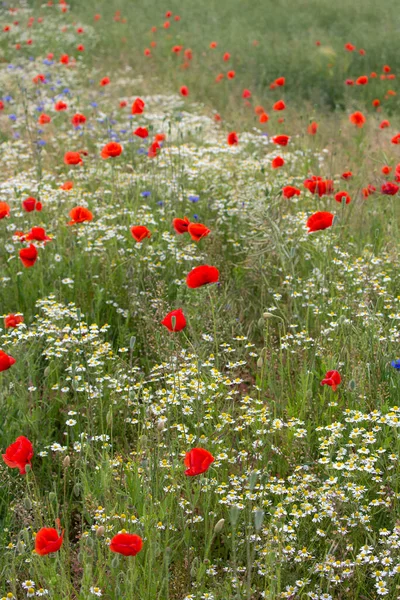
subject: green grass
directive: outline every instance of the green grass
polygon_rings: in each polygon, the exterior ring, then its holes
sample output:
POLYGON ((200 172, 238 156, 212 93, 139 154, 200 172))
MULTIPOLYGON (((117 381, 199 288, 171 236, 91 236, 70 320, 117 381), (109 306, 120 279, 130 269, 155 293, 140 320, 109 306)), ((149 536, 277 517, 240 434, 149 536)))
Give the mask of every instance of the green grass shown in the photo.
POLYGON ((11 216, 0 220, 0 304, 2 314, 23 313, 25 323, 14 329, 0 328, 1 349, 16 358, 16 364, 0 374, 0 445, 2 453, 21 434, 31 439, 35 455, 26 476, 0 463, 0 597, 19 599, 43 595, 56 600, 86 600, 100 594, 106 599, 213 600, 396 598, 399 581, 399 379, 390 362, 400 357, 399 197, 381 194, 382 183, 394 180, 399 154, 391 139, 399 130, 398 95, 384 97, 388 90, 398 91, 397 79, 380 80, 383 64, 397 74, 399 13, 395 3, 351 2, 170 2, 71 2, 69 13, 33 1, 13 15, 1 8, 1 27, 20 21, 1 37, 0 91, 6 107, 0 113, 2 165, 0 201, 9 203, 11 216), (41 225, 52 238, 45 246, 37 242, 39 258, 32 268, 24 268, 17 253, 25 244, 14 234, 27 231, 41 225), (41 527, 55 527, 58 518, 65 533, 60 552, 41 557, 34 552, 35 536, 41 527), (353 200, 347 205, 309 193, 302 183, 312 174, 333 180, 335 191, 346 190, 353 200), (207 472, 194 478, 184 476, 184 454, 195 446, 209 450, 216 459, 207 472), (122 530, 142 536, 144 549, 134 558, 111 553, 110 539, 122 530), (220 283, 189 290, 184 280, 194 265, 216 265, 220 283), (187 234, 176 236, 171 220, 185 216, 208 226, 211 234, 195 244, 187 234), (305 221, 317 210, 336 214, 332 228, 308 234, 305 221), (188 327, 171 334, 160 323, 167 313, 182 307, 188 327), (78 205, 90 208, 94 220, 68 227, 70 210, 78 205), (104 144, 115 137, 123 146, 122 156, 105 161, 99 157, 104 144), (327 370, 339 370, 342 379, 337 391, 320 384, 327 370), (167 137, 156 159, 148 158, 147 149, 157 132, 167 137), (43 202, 42 212, 24 213, 20 203, 30 195, 43 202), (152 235, 136 245, 129 229, 134 225, 147 225, 152 235), (188 68, 170 51, 175 44, 194 51, 188 68), (63 164, 66 151, 81 151, 84 165, 73 167, 63 164), (344 80, 377 71, 367 86, 346 86, 344 80), (131 118, 130 105, 138 95, 147 102, 144 114, 131 118), (358 130, 347 117, 357 109, 366 114, 366 125, 358 130), (182 18, 165 31, 162 26, 167 8, 182 18), (85 126, 75 130, 69 120, 77 111, 88 117, 85 126), (269 142, 276 133, 292 136, 286 149, 269 142), (281 189, 290 184, 302 190, 300 196, 284 199, 281 189), (149 127, 149 138, 143 142, 131 134, 138 125, 149 127), (253 108, 261 104, 271 118, 261 125, 253 108), (235 129, 240 137, 237 148, 226 145, 227 134, 235 129), (236 78, 215 83, 216 75, 234 68, 236 78), (366 50, 366 56, 344 51, 346 41, 366 50), (285 99, 287 109, 278 115, 271 107, 277 99, 285 99), (285 166, 273 171, 270 161, 279 154, 285 158, 285 166), (78 59, 68 67, 57 61, 64 52, 78 59), (285 75, 286 86, 270 91, 270 82, 285 75), (38 126, 40 111, 52 116, 50 124, 38 126), (32 77, 44 72, 48 83, 35 86, 32 77), (315 119, 319 133, 310 137, 306 126, 315 119), (62 98, 68 110, 56 113, 53 103, 62 98), (361 192, 369 183, 378 190, 366 199, 361 192), (178 95, 181 84, 190 87, 188 99, 178 95), (253 93, 247 106, 241 96, 245 87, 253 93), (59 188, 67 179, 75 184, 69 192, 59 188), (48 52, 54 53, 55 63, 42 63, 48 52), (27 29, 29 16, 44 18, 27 29), (394 168, 388 177, 381 173, 383 164, 394 168), (376 97, 383 101, 379 112, 371 105, 376 97), (103 88, 98 82, 107 75, 112 82, 103 88), (379 129, 382 119, 390 119, 390 128, 379 129), (340 175, 349 169, 354 176, 346 181, 340 175), (113 20, 116 9, 127 22, 113 20), (232 56, 226 64, 221 57, 227 50, 232 56))

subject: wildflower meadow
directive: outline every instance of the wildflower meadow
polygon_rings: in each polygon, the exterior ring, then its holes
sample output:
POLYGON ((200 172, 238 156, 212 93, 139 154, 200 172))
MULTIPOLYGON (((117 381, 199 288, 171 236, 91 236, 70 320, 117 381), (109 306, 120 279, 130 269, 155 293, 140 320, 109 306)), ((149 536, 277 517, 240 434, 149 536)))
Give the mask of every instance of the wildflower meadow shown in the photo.
POLYGON ((400 598, 400 104, 399 5, 393 0, 253 0, 171 0, 5 0, 0 7, 0 600, 39 598, 55 600, 372 600, 400 598))

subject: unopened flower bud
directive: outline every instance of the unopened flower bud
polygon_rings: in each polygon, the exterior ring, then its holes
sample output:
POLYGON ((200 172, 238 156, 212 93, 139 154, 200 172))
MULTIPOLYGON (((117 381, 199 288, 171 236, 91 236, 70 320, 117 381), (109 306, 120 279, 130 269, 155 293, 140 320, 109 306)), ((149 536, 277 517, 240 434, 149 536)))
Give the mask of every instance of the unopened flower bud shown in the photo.
POLYGON ((225 519, 221 518, 216 524, 214 528, 214 533, 217 534, 221 532, 224 527, 225 521, 225 519))
POLYGON ((70 465, 70 459, 69 455, 66 455, 64 458, 62 463, 64 468, 67 469, 70 465))
POLYGON ((99 538, 104 536, 105 531, 105 527, 102 525, 98 527, 96 531, 96 536, 99 538))

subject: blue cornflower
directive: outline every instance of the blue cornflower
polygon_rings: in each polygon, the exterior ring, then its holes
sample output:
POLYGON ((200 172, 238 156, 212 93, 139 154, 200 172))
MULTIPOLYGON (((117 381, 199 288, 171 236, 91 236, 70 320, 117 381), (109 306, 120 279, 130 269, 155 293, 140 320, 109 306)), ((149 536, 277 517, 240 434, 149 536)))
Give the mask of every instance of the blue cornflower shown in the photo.
POLYGON ((398 360, 395 360, 391 362, 391 366, 395 368, 396 370, 400 370, 400 359, 396 359, 398 360))
POLYGON ((200 197, 196 195, 189 195, 188 199, 192 202, 195 203, 199 201, 200 197))
POLYGON ((152 194, 151 193, 150 191, 143 191, 142 193, 141 191, 141 196, 144 197, 148 197, 152 194))

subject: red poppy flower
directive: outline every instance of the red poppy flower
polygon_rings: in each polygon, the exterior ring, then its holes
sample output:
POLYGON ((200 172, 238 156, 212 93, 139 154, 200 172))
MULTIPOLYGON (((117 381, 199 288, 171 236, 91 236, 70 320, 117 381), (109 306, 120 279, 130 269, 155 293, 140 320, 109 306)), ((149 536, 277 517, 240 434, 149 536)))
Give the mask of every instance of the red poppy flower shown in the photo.
POLYGON ((63 537, 64 533, 63 531, 59 537, 57 530, 53 528, 41 528, 37 533, 35 539, 35 552, 41 556, 56 552, 59 550, 63 542, 63 537))
POLYGON ((271 163, 272 168, 275 169, 282 167, 285 163, 284 159, 282 157, 278 156, 279 157, 274 158, 271 163))
POLYGON ((73 225, 75 224, 93 220, 93 215, 89 209, 79 206, 74 208, 70 211, 69 216, 71 217, 71 221, 69 221, 68 225, 73 225))
POLYGON ((288 143, 290 139, 290 137, 282 134, 283 135, 278 135, 272 138, 273 143, 283 146, 287 146, 288 143))
POLYGON ((235 78, 235 71, 232 70, 227 72, 227 77, 228 79, 232 79, 235 78))
POLYGON ((33 266, 37 260, 38 252, 36 248, 33 244, 32 245, 31 243, 28 247, 24 248, 19 251, 19 256, 21 261, 26 268, 34 267, 33 266))
MULTIPOLYGON (((5 464, 11 468, 18 468, 21 475, 26 475, 26 465, 31 466, 31 460, 34 453, 32 444, 29 439, 24 436, 19 436, 6 450, 5 454, 2 455, 5 464)), ((13 361, 11 364, 15 363, 14 358, 13 361)), ((0 366, 1 364, 1 357, 0 359, 0 366)), ((1 356, 2 351, 0 351, 1 356)))
POLYGON ((354 80, 350 79, 346 79, 346 85, 351 86, 355 85, 354 84, 354 80))
POLYGON ((244 89, 242 93, 242 97, 243 99, 247 99, 251 97, 251 93, 250 90, 246 89, 244 89))
POLYGON ((379 99, 375 99, 372 101, 372 105, 376 108, 380 106, 380 101, 379 99))
POLYGON ((67 191, 71 190, 73 187, 73 182, 71 181, 65 181, 60 187, 60 189, 67 191))
POLYGON ((40 211, 42 207, 41 203, 36 200, 36 199, 32 197, 28 197, 22 201, 22 205, 23 209, 27 212, 31 212, 35 210, 35 209, 40 211))
POLYGON ((392 143, 398 145, 396 144, 400 144, 400 133, 398 134, 396 134, 391 140, 392 143))
POLYGON ((217 75, 215 79, 216 83, 220 82, 224 77, 224 75, 225 74, 221 73, 217 75))
POLYGON ((149 48, 145 48, 144 53, 145 56, 151 56, 151 50, 149 48))
POLYGON ((2 219, 10 216, 10 206, 5 202, 0 202, 0 219, 2 219))
POLYGON ((312 176, 312 177, 304 181, 304 187, 314 194, 318 194, 319 197, 329 194, 333 192, 333 180, 324 180, 319 176, 312 176))
POLYGON ((72 125, 76 127, 80 125, 85 123, 87 119, 86 118, 83 114, 77 113, 72 117, 71 121, 72 125))
POLYGON ((284 188, 283 186, 282 192, 284 197, 289 199, 293 197, 294 196, 299 196, 301 192, 299 189, 293 186, 285 186, 284 188))
POLYGON ((340 203, 342 203, 345 198, 345 201, 346 205, 350 203, 351 202, 351 198, 349 194, 345 191, 339 191, 335 196, 335 200, 340 203))
POLYGON ((181 86, 180 91, 181 95, 186 97, 187 96, 189 95, 189 90, 187 86, 181 86))
POLYGON ((356 85, 366 85, 368 82, 368 77, 366 76, 359 76, 356 81, 356 85))
POLYGON ((349 171, 342 173, 341 177, 346 180, 350 179, 353 175, 354 174, 350 171, 349 171))
POLYGON ((189 288, 193 289, 212 283, 218 282, 219 278, 219 272, 217 268, 213 266, 205 265, 200 266, 196 267, 188 274, 186 279, 186 283, 189 288))
POLYGON ((39 74, 35 76, 32 81, 36 84, 40 83, 44 83, 45 81, 45 75, 41 74, 39 74))
POLYGON ((85 48, 83 44, 79 44, 77 47, 77 51, 82 52, 84 52, 85 48))
POLYGON ((206 226, 200 223, 190 223, 188 226, 188 232, 192 239, 193 240, 197 242, 198 241, 204 237, 206 237, 209 235, 210 231, 206 226))
POLYGON ((42 125, 52 122, 51 121, 51 117, 46 114, 42 114, 39 116, 38 123, 42 125))
POLYGON ((56 102, 55 107, 54 105, 55 110, 59 112, 62 111, 66 110, 68 108, 67 104, 63 101, 59 100, 61 101, 56 102))
POLYGON ((384 165, 381 170, 382 174, 387 175, 392 171, 392 167, 388 166, 389 165, 384 165))
POLYGON ((66 54, 65 54, 60 57, 60 61, 58 61, 62 64, 68 64, 69 62, 69 56, 66 54))
POLYGON ((138 127, 133 133, 137 136, 143 139, 147 138, 148 136, 148 132, 147 128, 142 127, 138 127))
POLYGON ((307 223, 308 233, 326 229, 332 226, 334 215, 329 212, 320 211, 322 212, 317 212, 312 215, 308 218, 307 223))
POLYGON ((357 112, 352 113, 349 117, 350 122, 360 128, 361 128, 365 125, 366 120, 365 116, 359 111, 355 111, 357 112))
POLYGON ((308 134, 313 135, 315 135, 317 132, 318 128, 318 124, 315 122, 311 122, 308 127, 307 130, 308 134))
POLYGON ((396 195, 399 190, 399 186, 392 182, 387 182, 382 185, 381 190, 382 194, 389 195, 396 195))
POLYGON ((100 86, 105 86, 109 84, 110 84, 110 79, 107 77, 105 77, 100 80, 100 86))
POLYGON ((126 533, 119 533, 112 538, 111 542, 109 547, 112 552, 121 554, 125 556, 134 556, 140 552, 142 548, 143 544, 142 538, 138 535, 126 533))
POLYGON ((286 107, 286 106, 283 100, 278 100, 280 101, 275 102, 273 106, 273 110, 277 111, 281 111, 285 109, 286 107))
POLYGON ((148 153, 148 157, 153 158, 155 158, 157 155, 161 147, 158 141, 154 141, 149 148, 148 153))
POLYGON ((352 52, 356 49, 356 45, 355 47, 354 45, 350 43, 346 43, 345 46, 344 46, 347 51, 352 52))
POLYGON ((341 382, 341 377, 338 371, 334 370, 332 370, 327 372, 324 378, 321 382, 321 385, 327 385, 331 387, 333 391, 336 391, 337 387, 341 382))
POLYGON ((376 187, 370 184, 368 186, 362 189, 362 194, 364 198, 368 198, 367 197, 372 194, 376 191, 376 187))
POLYGON ((280 77, 276 79, 274 83, 275 83, 276 86, 281 87, 285 85, 285 77, 280 77))
POLYGON ((176 218, 174 218, 172 223, 175 230, 179 235, 186 233, 188 231, 188 227, 190 223, 189 219, 185 216, 184 219, 176 218))
POLYGON ((131 113, 134 114, 142 114, 144 111, 145 104, 143 100, 139 98, 136 98, 132 105, 131 109, 131 113))
POLYGON ((186 320, 184 315, 182 309, 177 309, 167 314, 161 323, 163 325, 170 331, 178 332, 182 330, 186 327, 186 320))
POLYGON ((140 243, 141 242, 146 238, 150 238, 151 237, 151 233, 148 229, 147 227, 138 225, 140 226, 133 226, 131 229, 131 233, 136 242, 140 243))
POLYGON ((216 460, 215 459, 212 454, 208 451, 202 448, 194 448, 185 454, 184 465, 188 467, 185 471, 185 475, 190 476, 196 476, 201 474, 207 471, 212 463, 216 460))
POLYGON ((101 157, 104 159, 113 158, 117 157, 121 154, 123 149, 121 145, 119 143, 115 142, 108 142, 103 148, 101 152, 101 157))
POLYGON ((223 60, 226 62, 229 61, 230 57, 230 55, 227 51, 223 56, 223 60))
POLYGON ((387 65, 385 65, 383 66, 383 70, 385 73, 389 73, 391 71, 391 67, 387 65))
POLYGON ((79 152, 69 151, 65 153, 64 158, 64 163, 68 165, 78 165, 83 164, 83 161, 81 157, 79 152))
POLYGON ((269 118, 268 114, 263 112, 264 113, 261 113, 259 117, 259 121, 260 123, 264 123, 268 122, 269 118))
POLYGON ((162 133, 157 133, 154 138, 155 142, 160 142, 165 141, 166 137, 166 134, 162 133))
POLYGON ((236 132, 230 132, 227 137, 227 141, 228 145, 237 145, 239 140, 236 132))
POLYGON ((5 328, 14 328, 18 326, 20 324, 24 322, 24 317, 21 315, 9 314, 4 318, 4 322, 5 328))
MULTIPOLYGON (((4 351, 0 350, 0 372, 4 371, 10 368, 17 361, 11 356, 6 354, 4 351)), ((4 459, 4 454, 3 457, 4 459)))
POLYGON ((32 227, 31 231, 25 236, 25 240, 28 241, 37 241, 42 242, 51 241, 52 238, 48 237, 43 227, 32 227))

